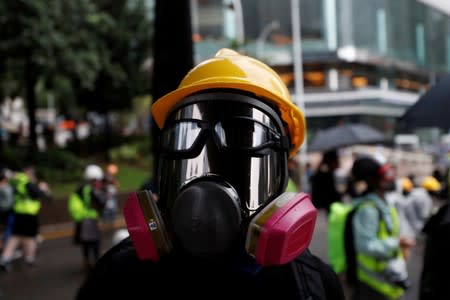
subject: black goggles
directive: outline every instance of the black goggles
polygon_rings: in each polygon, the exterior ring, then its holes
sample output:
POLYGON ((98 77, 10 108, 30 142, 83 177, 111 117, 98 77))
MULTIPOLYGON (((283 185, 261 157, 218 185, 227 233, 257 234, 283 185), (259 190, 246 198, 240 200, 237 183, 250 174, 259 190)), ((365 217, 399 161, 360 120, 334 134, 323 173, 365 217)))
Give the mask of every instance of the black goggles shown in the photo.
POLYGON ((240 106, 235 103, 211 101, 207 102, 194 103, 180 109, 176 117, 172 119, 162 131, 161 140, 162 150, 167 154, 186 156, 188 157, 195 156, 203 147, 210 136, 214 142, 217 148, 221 151, 234 151, 243 152, 253 156, 258 156, 267 154, 270 149, 289 151, 289 142, 287 137, 280 134, 280 130, 266 113, 261 110, 246 103, 240 103, 240 106), (221 117, 224 115, 229 115, 229 117, 221 117))

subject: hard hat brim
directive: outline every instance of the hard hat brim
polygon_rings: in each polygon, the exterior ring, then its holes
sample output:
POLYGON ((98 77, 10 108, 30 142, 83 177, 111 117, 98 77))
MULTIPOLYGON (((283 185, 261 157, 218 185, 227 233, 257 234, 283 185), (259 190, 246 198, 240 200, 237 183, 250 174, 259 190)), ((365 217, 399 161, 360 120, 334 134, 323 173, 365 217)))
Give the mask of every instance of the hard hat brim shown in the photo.
POLYGON ((279 97, 278 95, 256 85, 250 84, 245 80, 239 80, 239 78, 233 78, 233 82, 227 82, 223 80, 215 80, 211 77, 207 82, 201 83, 197 83, 194 85, 187 85, 167 94, 155 101, 151 108, 151 112, 155 122, 160 129, 164 128, 165 121, 173 108, 185 98, 190 95, 200 91, 204 91, 210 89, 231 89, 254 93, 256 96, 260 96, 268 102, 273 103, 279 107, 283 121, 288 125, 290 134, 291 142, 293 146, 290 152, 290 156, 294 156, 296 152, 301 145, 304 139, 304 133, 306 129, 306 122, 303 113, 293 103, 289 103, 279 97))

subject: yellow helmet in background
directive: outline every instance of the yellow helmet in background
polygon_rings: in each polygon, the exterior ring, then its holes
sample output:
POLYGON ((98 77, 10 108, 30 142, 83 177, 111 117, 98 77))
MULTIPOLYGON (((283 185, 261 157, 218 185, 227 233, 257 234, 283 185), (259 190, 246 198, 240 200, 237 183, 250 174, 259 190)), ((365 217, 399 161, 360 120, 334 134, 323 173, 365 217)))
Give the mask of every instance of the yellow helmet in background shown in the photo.
POLYGON ((303 142, 306 129, 306 123, 302 112, 292 103, 289 91, 284 83, 277 73, 265 64, 253 58, 238 53, 229 49, 222 49, 217 52, 215 56, 201 63, 192 69, 184 78, 176 90, 162 97, 155 102, 151 109, 153 117, 159 128, 163 128, 166 120, 173 107, 187 96, 202 91, 209 89, 222 89, 226 88, 250 92, 277 106, 281 113, 281 118, 287 125, 292 146, 290 150, 290 156, 294 155, 303 142))
POLYGON ((413 188, 413 184, 411 180, 410 179, 406 177, 403 177, 401 178, 402 190, 407 192, 411 192, 411 191, 413 188))
POLYGON ((427 176, 422 180, 421 185, 422 187, 428 191, 432 192, 436 192, 440 190, 441 189, 441 185, 440 183, 435 177, 431 176, 427 176))

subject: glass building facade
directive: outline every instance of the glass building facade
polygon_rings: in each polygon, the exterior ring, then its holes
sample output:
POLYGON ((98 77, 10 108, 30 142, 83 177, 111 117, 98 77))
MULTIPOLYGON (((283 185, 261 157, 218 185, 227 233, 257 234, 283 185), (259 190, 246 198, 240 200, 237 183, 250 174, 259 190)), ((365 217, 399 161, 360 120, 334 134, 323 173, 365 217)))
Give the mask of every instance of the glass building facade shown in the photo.
MULTIPOLYGON (((440 72, 450 71, 450 17, 444 13, 417 1, 405 0, 299 0, 300 8, 302 47, 303 51, 336 51, 341 48, 353 47, 372 55, 396 59, 406 64, 425 67, 440 72)), ((192 0, 192 5, 194 32, 198 35, 196 49, 199 53, 199 60, 212 55, 217 47, 226 46, 234 46, 236 32, 242 29, 244 36, 244 44, 240 46, 253 55, 262 54, 256 53, 258 41, 264 43, 263 49, 284 46, 289 51, 292 47, 288 46, 292 36, 291 0, 247 0, 243 1, 223 0, 192 0), (241 12, 237 14, 238 6, 241 12), (237 20, 241 15, 242 21, 237 20), (242 25, 241 29, 235 27, 242 25)))
POLYGON ((376 126, 389 134, 393 133, 397 121, 407 108, 415 102, 423 91, 438 78, 450 71, 450 16, 418 1, 408 0, 247 0, 191 0, 196 62, 212 56, 221 47, 232 47, 264 61, 276 69, 294 94, 296 90, 293 50, 293 21, 296 17, 300 24, 302 58, 303 104, 311 135, 318 129, 344 122, 364 122, 376 126), (297 12, 292 10, 296 2, 299 8, 297 12))

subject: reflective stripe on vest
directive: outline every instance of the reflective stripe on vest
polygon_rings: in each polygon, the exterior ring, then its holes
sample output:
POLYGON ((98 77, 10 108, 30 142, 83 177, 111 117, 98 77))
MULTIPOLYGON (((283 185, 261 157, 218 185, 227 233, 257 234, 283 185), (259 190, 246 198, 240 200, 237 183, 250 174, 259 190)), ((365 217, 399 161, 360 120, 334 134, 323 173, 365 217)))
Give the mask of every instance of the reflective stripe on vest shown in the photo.
POLYGON ((17 173, 11 181, 14 188, 14 204, 13 209, 15 213, 19 214, 23 214, 36 215, 40 212, 41 204, 39 200, 31 198, 27 190, 26 185, 30 182, 29 178, 26 174, 22 173, 17 173))
MULTIPOLYGON (((387 260, 377 258, 361 253, 357 253, 357 276, 358 280, 366 284, 375 290, 391 299, 397 299, 404 293, 404 289, 401 288, 387 280, 387 278, 383 275, 386 269, 387 264, 387 260)), ((381 215, 380 218, 380 223, 378 233, 378 238, 382 240, 390 237, 394 237, 398 236, 399 224, 399 219, 395 207, 390 207, 390 215, 392 219, 392 229, 389 231, 381 215)), ((393 252, 391 258, 395 256, 402 257, 400 249, 393 252)), ((376 204, 370 201, 362 205, 368 205, 375 206, 376 204)))

